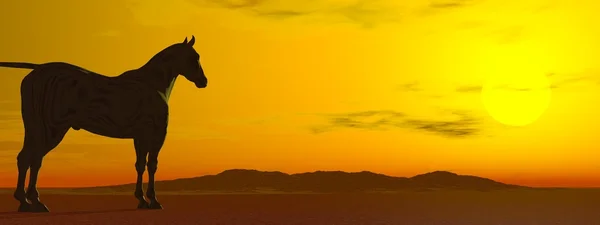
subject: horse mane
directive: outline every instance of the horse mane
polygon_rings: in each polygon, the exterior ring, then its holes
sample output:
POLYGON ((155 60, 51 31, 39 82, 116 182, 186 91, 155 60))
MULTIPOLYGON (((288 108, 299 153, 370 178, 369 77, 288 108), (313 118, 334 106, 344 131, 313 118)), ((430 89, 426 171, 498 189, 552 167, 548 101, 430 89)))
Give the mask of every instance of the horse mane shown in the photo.
MULTIPOLYGON (((177 47, 181 45, 178 43, 167 47, 154 55, 151 59, 147 61, 144 65, 137 69, 127 71, 118 76, 124 78, 130 78, 137 79, 147 77, 148 73, 140 72, 143 70, 150 68, 156 69, 156 66, 162 67, 162 65, 169 60, 172 56, 172 54, 177 47)), ((167 68, 162 68, 165 69, 167 68)))
POLYGON ((174 44, 162 50, 153 56, 144 66, 148 66, 157 64, 161 64, 167 61, 172 57, 172 53, 179 47, 181 46, 181 43, 176 43, 178 44, 174 44))

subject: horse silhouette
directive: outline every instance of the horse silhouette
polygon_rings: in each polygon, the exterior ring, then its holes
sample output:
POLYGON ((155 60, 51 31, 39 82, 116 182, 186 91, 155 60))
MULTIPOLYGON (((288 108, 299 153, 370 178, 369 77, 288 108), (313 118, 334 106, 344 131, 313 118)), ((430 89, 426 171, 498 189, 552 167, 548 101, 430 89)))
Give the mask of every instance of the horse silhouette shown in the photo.
POLYGON ((195 84, 197 88, 205 88, 208 81, 200 64, 200 55, 194 50, 195 36, 188 41, 187 36, 182 43, 174 44, 157 53, 144 65, 137 69, 127 71, 118 76, 111 77, 88 71, 78 66, 62 62, 53 62, 41 64, 14 62, 0 62, 0 67, 32 69, 30 73, 24 77, 21 83, 21 109, 25 132, 23 148, 17 156, 18 180, 14 198, 20 202, 18 212, 49 212, 48 208, 40 200, 36 184, 44 156, 60 143, 70 128, 76 130, 83 129, 95 134, 112 138, 133 139, 136 156, 137 181, 134 195, 139 201, 138 208, 149 209, 163 209, 157 200, 155 192, 154 179, 157 170, 158 156, 167 134, 168 116, 168 100, 176 79, 180 74, 195 84), (148 184, 146 192, 147 202, 142 189, 143 175, 147 166, 148 172, 148 184), (28 170, 30 171, 28 188, 25 192, 25 178, 28 170))

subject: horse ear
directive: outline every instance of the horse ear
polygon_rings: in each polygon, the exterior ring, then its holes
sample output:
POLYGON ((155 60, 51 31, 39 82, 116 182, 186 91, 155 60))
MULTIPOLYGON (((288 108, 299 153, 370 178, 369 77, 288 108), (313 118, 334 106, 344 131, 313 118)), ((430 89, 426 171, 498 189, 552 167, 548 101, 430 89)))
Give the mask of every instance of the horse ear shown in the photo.
POLYGON ((191 40, 187 43, 188 45, 193 46, 195 43, 195 38, 192 34, 192 36, 191 40))
POLYGON ((188 43, 187 36, 183 42, 183 44, 187 44, 188 43))

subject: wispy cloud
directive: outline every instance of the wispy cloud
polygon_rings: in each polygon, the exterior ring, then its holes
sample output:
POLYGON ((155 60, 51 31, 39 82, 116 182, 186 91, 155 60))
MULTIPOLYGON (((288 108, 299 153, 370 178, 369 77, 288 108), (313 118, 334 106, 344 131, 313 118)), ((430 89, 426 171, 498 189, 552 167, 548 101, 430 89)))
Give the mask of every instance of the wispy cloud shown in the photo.
POLYGON ((517 42, 521 40, 522 40, 525 35, 526 28, 522 25, 513 25, 515 26, 511 26, 498 29, 493 31, 488 34, 491 38, 494 38, 497 43, 501 45, 510 44, 517 42))
POLYGON ((333 131, 337 129, 347 128, 369 130, 385 130, 394 128, 407 129, 418 131, 424 131, 430 133, 447 137, 455 138, 475 136, 481 132, 481 121, 475 117, 466 112, 455 111, 450 113, 451 118, 445 119, 419 119, 408 116, 401 112, 386 110, 380 111, 365 111, 352 113, 331 115, 326 116, 328 122, 324 125, 311 127, 311 131, 316 134, 333 131))
POLYGON ((549 88, 554 89, 566 89, 570 87, 574 87, 578 84, 598 84, 598 81, 600 81, 600 77, 598 72, 590 71, 583 71, 585 72, 571 73, 555 73, 553 72, 546 75, 551 81, 549 88))
POLYGON ((461 137, 472 136, 476 135, 480 133, 482 128, 481 125, 482 122, 474 116, 466 112, 455 111, 455 112, 450 113, 456 118, 452 120, 433 120, 411 119, 405 120, 408 127, 413 129, 426 131, 440 135, 451 137, 461 137))
POLYGON ((408 1, 370 0, 338 0, 334 1, 326 0, 287 0, 283 1, 277 0, 175 0, 166 2, 154 0, 127 0, 127 7, 132 11, 134 18, 143 25, 152 26, 172 26, 191 19, 199 15, 208 8, 230 10, 244 13, 259 18, 280 20, 305 18, 307 22, 336 23, 345 22, 358 25, 364 28, 370 28, 385 24, 402 22, 408 17, 414 17, 414 13, 431 14, 473 6, 484 0, 454 0, 408 1))
POLYGON ((398 7, 385 1, 376 0, 338 1, 310 0, 291 0, 287 1, 271 0, 195 0, 195 2, 208 4, 217 7, 246 12, 259 17, 279 19, 306 17, 310 16, 322 18, 330 17, 322 21, 336 21, 335 18, 341 19, 358 24, 364 27, 372 27, 382 23, 396 22, 400 21, 400 16, 402 13, 398 7))
POLYGON ((452 27, 458 31, 463 31, 470 32, 470 35, 476 35, 493 43, 500 45, 508 45, 516 43, 523 40, 528 37, 529 28, 526 21, 521 21, 517 23, 505 24, 498 24, 492 21, 488 21, 475 19, 471 20, 459 22, 452 27))
POLYGON ((588 75, 581 75, 567 76, 563 76, 561 80, 561 78, 557 78, 557 80, 551 84, 550 88, 554 89, 565 88, 571 85, 577 84, 578 83, 593 82, 599 79, 590 74, 588 75))
POLYGON ((483 2, 485 0, 429 0, 428 4, 424 7, 416 11, 422 16, 427 16, 442 13, 449 11, 461 9, 474 6, 478 4, 483 2))
POLYGON ((463 93, 480 93, 482 89, 482 86, 480 85, 465 85, 467 86, 462 86, 455 88, 456 92, 463 93))
POLYGON ((354 23, 366 28, 373 27, 383 23, 398 22, 402 14, 402 10, 390 1, 378 0, 337 1, 315 0, 288 0, 284 1, 274 0, 176 0, 167 2, 154 0, 143 1, 139 0, 127 0, 127 6, 131 11, 135 19, 141 24, 147 26, 170 26, 180 24, 193 18, 201 14, 203 10, 210 7, 238 11, 244 13, 260 18, 281 20, 295 18, 312 18, 307 21, 313 21, 317 19, 321 22, 329 22, 333 23, 346 22, 354 23))
MULTIPOLYGON (((524 88, 516 87, 509 85, 505 84, 503 85, 499 85, 492 87, 493 89, 498 90, 508 91, 523 92, 539 90, 545 88, 553 88, 552 86, 548 87, 549 86, 539 87, 530 87, 524 88)), ((465 86, 462 86, 455 89, 457 93, 463 93, 467 94, 474 93, 478 94, 479 92, 480 94, 483 89, 483 85, 469 85, 465 86)))
MULTIPOLYGON (((600 79, 592 73, 563 74, 557 73, 548 73, 546 76, 551 80, 551 84, 548 86, 533 87, 521 88, 512 86, 508 84, 502 84, 492 87, 495 89, 507 91, 516 91, 520 92, 533 91, 542 89, 546 88, 555 89, 564 89, 570 86, 578 84, 592 84, 596 81, 596 84, 600 84, 600 79)), ((456 92, 461 93, 467 94, 474 93, 480 93, 484 87, 481 85, 463 85, 465 86, 460 86, 455 89, 456 92)))
POLYGON ((429 7, 435 9, 447 9, 464 7, 471 6, 478 3, 483 2, 480 0, 430 0, 429 7))
POLYGON ((399 91, 403 91, 416 92, 424 90, 420 87, 420 83, 418 81, 414 81, 412 82, 406 83, 398 85, 395 89, 399 91))
POLYGON ((433 99, 438 99, 443 98, 448 96, 441 93, 437 92, 430 92, 426 89, 428 88, 423 87, 422 83, 418 81, 411 81, 413 82, 409 82, 394 86, 393 90, 395 91, 402 92, 411 93, 421 97, 433 99))
POLYGON ((131 12, 134 20, 139 24, 143 26, 158 27, 167 27, 182 24, 185 22, 189 21, 201 13, 200 10, 201 8, 191 2, 191 0, 173 0, 169 1, 147 0, 126 0, 125 5, 131 12))

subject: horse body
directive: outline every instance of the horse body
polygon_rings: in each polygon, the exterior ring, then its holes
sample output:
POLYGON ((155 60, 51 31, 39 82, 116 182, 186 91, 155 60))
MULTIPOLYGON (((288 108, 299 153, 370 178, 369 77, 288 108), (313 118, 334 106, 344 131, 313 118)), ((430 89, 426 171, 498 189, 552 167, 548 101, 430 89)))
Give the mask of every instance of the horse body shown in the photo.
POLYGON ((168 99, 175 80, 180 73, 199 88, 207 87, 207 80, 199 63, 199 56, 193 48, 195 37, 188 42, 185 38, 183 43, 174 44, 155 55, 148 63, 138 69, 128 71, 116 77, 110 77, 89 71, 77 66, 61 62, 57 62, 41 64, 0 62, 0 67, 26 68, 33 69, 21 82, 21 107, 25 133, 23 148, 17 157, 18 179, 14 197, 20 202, 19 211, 34 212, 49 212, 48 208, 39 200, 39 194, 36 187, 38 173, 41 167, 44 156, 60 143, 70 128, 77 130, 82 129, 103 136, 115 138, 133 139, 136 156, 135 167, 138 175, 134 195, 139 201, 138 208, 162 209, 155 196, 154 183, 154 176, 157 170, 158 155, 166 137, 168 120, 168 99), (147 166, 148 172, 148 188, 146 193, 147 201, 142 190, 142 177, 147 166), (24 190, 25 177, 29 169, 30 176, 27 191, 24 190))
MULTIPOLYGON (((134 129, 139 121, 143 121, 145 117, 150 117, 162 126, 166 126, 166 119, 168 115, 168 105, 162 97, 159 91, 154 90, 146 83, 124 77, 110 77, 84 70, 77 66, 65 63, 49 63, 41 65, 23 79, 21 89, 23 93, 21 101, 23 110, 31 110, 33 114, 38 114, 48 125, 48 129, 58 129, 50 132, 59 132, 72 127, 76 130, 83 129, 92 133, 113 138, 134 138, 134 129), (27 105, 35 102, 52 103, 39 105, 27 105)), ((137 69, 135 73, 142 73, 137 69)))
POLYGON ((135 137, 135 128, 141 126, 144 121, 151 120, 153 124, 159 128, 166 128, 168 119, 168 106, 157 92, 141 88, 140 92, 120 91, 106 95, 116 97, 103 104, 92 101, 86 101, 87 105, 82 108, 83 112, 75 116, 75 119, 72 124, 77 127, 98 135, 115 138, 130 139, 135 137), (117 98, 120 96, 125 96, 127 97, 117 98), (140 108, 133 108, 136 106, 140 108))

